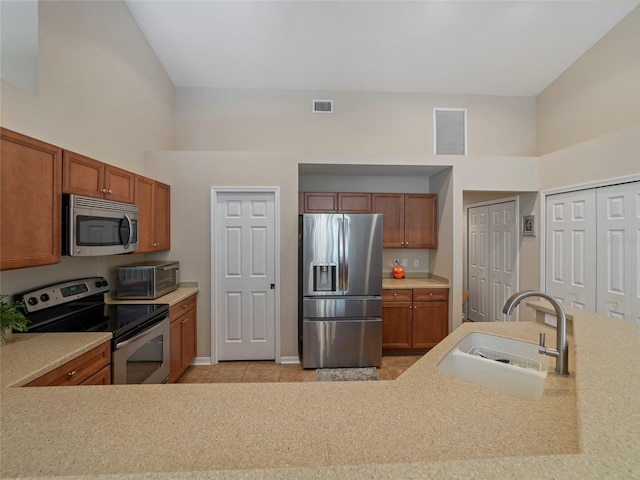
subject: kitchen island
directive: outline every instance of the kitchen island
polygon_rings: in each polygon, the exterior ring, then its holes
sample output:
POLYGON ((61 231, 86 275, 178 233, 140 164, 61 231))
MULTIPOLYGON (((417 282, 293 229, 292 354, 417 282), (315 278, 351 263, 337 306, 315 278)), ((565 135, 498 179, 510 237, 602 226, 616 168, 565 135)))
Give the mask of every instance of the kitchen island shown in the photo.
POLYGON ((197 478, 390 478, 497 478, 628 479, 640 477, 640 383, 636 374, 640 369, 640 326, 578 310, 567 309, 573 323, 569 377, 561 377, 550 371, 541 400, 525 400, 454 378, 436 370, 436 365, 457 342, 470 332, 481 331, 536 342, 539 330, 545 331, 551 347, 554 329, 536 322, 463 324, 395 381, 250 384, 197 384, 32 388, 2 387, 1 478, 92 475, 113 478, 145 478, 145 473, 157 478, 197 478))

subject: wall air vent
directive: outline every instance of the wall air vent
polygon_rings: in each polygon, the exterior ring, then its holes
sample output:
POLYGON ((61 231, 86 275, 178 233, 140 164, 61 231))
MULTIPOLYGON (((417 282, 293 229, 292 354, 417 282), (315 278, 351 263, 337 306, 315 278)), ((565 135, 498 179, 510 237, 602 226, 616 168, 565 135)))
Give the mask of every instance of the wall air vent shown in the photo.
POLYGON ((434 153, 437 155, 467 155, 467 110, 458 108, 434 108, 434 153))
POLYGON ((314 99, 312 103, 312 109, 313 113, 333 113, 333 100, 321 99, 314 99))

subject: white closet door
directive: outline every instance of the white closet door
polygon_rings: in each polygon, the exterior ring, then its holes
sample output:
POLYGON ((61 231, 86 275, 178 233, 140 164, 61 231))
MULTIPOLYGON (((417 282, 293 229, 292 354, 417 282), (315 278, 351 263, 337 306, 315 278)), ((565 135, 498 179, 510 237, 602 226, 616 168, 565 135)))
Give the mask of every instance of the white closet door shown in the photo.
POLYGON ((489 206, 473 207, 468 210, 468 287, 470 292, 468 318, 473 321, 488 321, 489 317, 488 306, 489 306, 488 279, 487 273, 489 250, 489 245, 488 241, 489 233, 489 206))
POLYGON ((493 204, 489 206, 490 228, 490 288, 491 294, 490 321, 509 321, 518 320, 518 311, 510 316, 505 315, 502 311, 504 305, 509 297, 516 292, 518 275, 517 260, 517 239, 515 201, 497 204, 493 204))
POLYGON ((640 182, 630 183, 597 189, 598 254, 597 263, 598 271, 597 312, 606 315, 640 324, 640 285, 638 279, 640 275, 640 182))
POLYGON ((516 223, 517 209, 515 200, 500 203, 469 208, 468 213, 468 287, 470 292, 468 318, 474 321, 512 321, 518 319, 518 311, 508 317, 501 312, 507 299, 517 290, 518 274, 518 237, 516 223))
POLYGON ((546 293, 552 296, 565 305, 592 311, 596 309, 596 196, 595 189, 590 189, 546 196, 546 220, 545 287, 546 293))

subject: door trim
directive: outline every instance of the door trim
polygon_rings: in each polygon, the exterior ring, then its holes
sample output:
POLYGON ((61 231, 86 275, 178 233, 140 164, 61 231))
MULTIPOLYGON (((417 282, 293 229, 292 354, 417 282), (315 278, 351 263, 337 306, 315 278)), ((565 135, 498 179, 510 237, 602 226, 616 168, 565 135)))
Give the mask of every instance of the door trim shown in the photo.
POLYGON ((211 291, 210 296, 211 306, 210 310, 211 318, 210 324, 211 332, 211 364, 217 364, 219 351, 217 330, 218 324, 216 313, 216 307, 218 303, 218 287, 217 274, 220 267, 220 263, 215 252, 216 245, 214 243, 219 225, 217 214, 217 202, 219 194, 234 193, 272 193, 274 197, 274 239, 275 245, 274 279, 276 287, 274 302, 275 339, 275 363, 282 363, 281 347, 280 299, 280 187, 231 187, 211 186, 210 211, 211 221, 210 244, 211 291))
MULTIPOLYGON (((519 195, 481 202, 468 205, 465 205, 466 228, 466 234, 464 237, 465 247, 464 251, 465 253, 466 275, 464 275, 464 288, 469 291, 469 210, 473 208, 500 204, 504 203, 515 202, 515 225, 516 233, 515 237, 516 241, 516 255, 515 262, 517 266, 518 273, 515 280, 515 292, 519 291, 520 269, 519 259, 520 257, 520 216, 519 195)), ((511 317, 513 321, 519 321, 519 312, 517 309, 511 317)), ((467 311, 467 305, 465 304, 462 310, 465 320, 468 318, 467 311)))

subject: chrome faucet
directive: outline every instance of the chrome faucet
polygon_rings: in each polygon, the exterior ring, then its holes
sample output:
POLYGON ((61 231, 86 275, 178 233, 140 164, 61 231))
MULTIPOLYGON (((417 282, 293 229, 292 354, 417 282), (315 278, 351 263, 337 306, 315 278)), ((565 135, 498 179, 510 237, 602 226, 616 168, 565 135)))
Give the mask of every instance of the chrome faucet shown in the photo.
POLYGON ((568 345, 566 333, 566 315, 562 306, 557 300, 544 293, 530 290, 526 290, 513 295, 508 299, 503 308, 503 314, 510 315, 516 306, 525 298, 533 296, 538 296, 550 302, 555 310, 557 321, 556 329, 557 335, 556 349, 547 348, 545 345, 545 333, 541 332, 539 339, 539 353, 551 356, 556 357, 556 366, 555 371, 562 375, 569 375, 568 362, 568 345))

